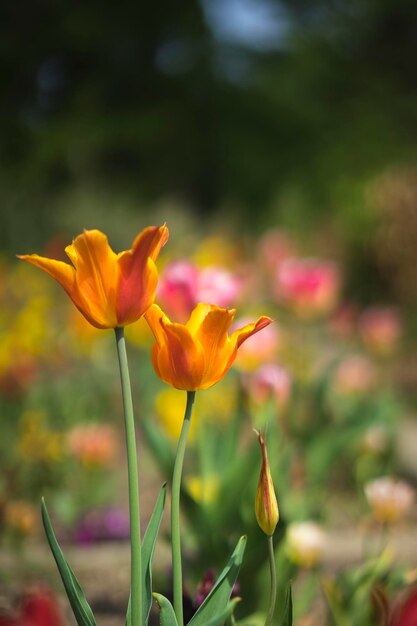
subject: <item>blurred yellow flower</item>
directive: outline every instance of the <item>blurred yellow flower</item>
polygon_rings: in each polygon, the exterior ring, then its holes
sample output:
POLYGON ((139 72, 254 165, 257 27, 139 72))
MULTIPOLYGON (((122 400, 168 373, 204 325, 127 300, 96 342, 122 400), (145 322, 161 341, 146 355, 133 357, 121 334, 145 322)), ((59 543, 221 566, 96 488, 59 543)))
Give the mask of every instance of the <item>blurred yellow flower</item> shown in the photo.
POLYGON ((45 425, 45 415, 39 411, 32 410, 24 413, 21 417, 20 432, 21 432, 17 447, 19 456, 25 461, 30 462, 41 462, 50 463, 58 461, 62 458, 62 435, 58 432, 48 429, 45 425))
POLYGON ((68 325, 70 333, 76 337, 77 341, 82 343, 85 346, 89 346, 97 340, 102 339, 103 335, 97 328, 90 324, 82 314, 78 310, 71 306, 71 307, 68 311, 68 325))
POLYGON ((221 235, 214 235, 204 239, 199 245, 193 256, 198 265, 202 267, 215 265, 216 266, 233 267, 241 258, 241 253, 238 247, 231 242, 232 238, 227 238, 221 235))
MULTIPOLYGON (((174 389, 165 389, 158 394, 155 399, 155 406, 160 423, 166 434, 174 441, 178 441, 183 423, 183 419, 185 396, 182 391, 174 389)), ((194 409, 193 419, 191 420, 188 441, 191 444, 195 439, 200 413, 198 405, 194 409)))
MULTIPOLYGON (((226 426, 232 418, 237 405, 238 397, 238 388, 234 382, 223 381, 220 386, 212 387, 204 394, 200 394, 194 406, 193 417, 191 421, 188 442, 192 444, 200 432, 199 428, 202 423, 211 423, 221 427, 226 426)), ((167 388, 157 394, 155 400, 155 406, 160 425, 171 440, 177 442, 181 431, 185 399, 182 391, 172 388, 167 388)))
POLYGON ((132 324, 126 327, 126 339, 134 345, 140 348, 148 348, 152 345, 153 336, 151 331, 144 317, 141 318, 132 324))
POLYGON ((212 387, 203 394, 199 394, 197 403, 198 405, 198 413, 200 417, 200 423, 203 419, 205 423, 211 423, 222 426, 226 426, 232 418, 237 408, 239 390, 235 379, 228 377, 222 380, 220 384, 212 387))
POLYGON ((46 340, 48 336, 48 327, 46 321, 46 311, 50 308, 51 304, 48 298, 38 296, 28 300, 24 307, 18 309, 11 307, 8 315, 1 322, 0 332, 1 336, 0 347, 0 372, 6 371, 13 366, 18 359, 24 356, 30 357, 37 356, 42 356, 45 352, 46 340))
POLYGON ((216 475, 210 475, 205 477, 197 476, 190 476, 185 479, 185 485, 187 490, 191 496, 198 504, 209 505, 216 501, 219 493, 220 485, 220 478, 216 475))

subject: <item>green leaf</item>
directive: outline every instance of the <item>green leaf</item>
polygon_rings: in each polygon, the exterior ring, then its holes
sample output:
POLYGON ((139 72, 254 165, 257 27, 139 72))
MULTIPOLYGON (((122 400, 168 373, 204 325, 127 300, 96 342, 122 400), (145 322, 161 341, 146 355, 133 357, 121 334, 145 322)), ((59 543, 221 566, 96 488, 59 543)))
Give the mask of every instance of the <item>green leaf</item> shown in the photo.
POLYGON ((349 620, 346 612, 346 608, 342 604, 340 599, 338 596, 338 592, 335 586, 332 582, 327 582, 322 586, 326 598, 331 615, 334 621, 335 626, 349 626, 349 620))
POLYGON ((142 545, 142 551, 143 585, 142 589, 143 605, 143 613, 142 611, 143 624, 147 623, 152 604, 152 561, 157 537, 164 509, 166 497, 166 483, 164 483, 160 491, 156 504, 145 533, 142 545))
POLYGON ((232 615, 234 610, 236 606, 241 600, 240 598, 234 598, 227 606, 225 610, 217 616, 206 622, 205 622, 204 626, 222 626, 228 618, 232 615))
MULTIPOLYGON (((157 537, 164 509, 166 497, 166 483, 164 483, 161 489, 153 512, 147 527, 142 544, 142 570, 143 574, 142 587, 142 597, 143 601, 142 612, 142 623, 147 624, 152 604, 152 561, 157 537)), ((131 603, 130 598, 126 617, 126 626, 131 626, 131 603)))
POLYGON ((54 557, 71 606, 78 625, 81 626, 97 626, 94 616, 77 579, 71 568, 67 562, 59 545, 52 527, 44 499, 42 497, 42 519, 48 542, 54 557))
POLYGON ((281 626, 293 626, 293 611, 292 596, 292 592, 291 583, 289 583, 286 592, 284 610, 282 619, 281 626))
POLYGON ((205 626, 210 623, 223 613, 227 606, 236 580, 240 569, 246 544, 246 537, 242 536, 239 540, 237 545, 227 565, 221 573, 211 591, 188 624, 188 626, 205 626))
POLYGON ((153 596, 158 604, 160 611, 160 626, 178 626, 177 620, 175 615, 174 610, 169 600, 162 595, 157 593, 153 593, 153 596))

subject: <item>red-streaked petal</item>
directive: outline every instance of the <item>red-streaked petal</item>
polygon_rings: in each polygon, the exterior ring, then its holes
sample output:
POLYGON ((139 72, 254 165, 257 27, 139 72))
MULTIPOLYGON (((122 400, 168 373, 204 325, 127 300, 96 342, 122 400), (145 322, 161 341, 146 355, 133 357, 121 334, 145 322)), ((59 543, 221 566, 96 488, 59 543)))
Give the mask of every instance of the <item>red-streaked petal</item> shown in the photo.
POLYGON ((124 252, 118 255, 119 277, 117 299, 117 318, 120 326, 135 321, 141 317, 154 300, 158 278, 158 273, 154 263, 162 246, 166 243, 168 236, 168 230, 166 226, 160 227, 149 227, 137 236, 130 251, 124 252))
POLYGON ((249 324, 238 330, 234 331, 231 337, 232 342, 238 347, 247 339, 254 334, 258 332, 274 321, 269 316, 261 316, 255 323, 249 324))
POLYGON ((169 237, 169 231, 166 225, 159 227, 149 227, 143 230, 135 239, 132 246, 132 252, 134 256, 137 252, 143 256, 150 256, 155 261, 159 254, 160 250, 166 243, 169 237))

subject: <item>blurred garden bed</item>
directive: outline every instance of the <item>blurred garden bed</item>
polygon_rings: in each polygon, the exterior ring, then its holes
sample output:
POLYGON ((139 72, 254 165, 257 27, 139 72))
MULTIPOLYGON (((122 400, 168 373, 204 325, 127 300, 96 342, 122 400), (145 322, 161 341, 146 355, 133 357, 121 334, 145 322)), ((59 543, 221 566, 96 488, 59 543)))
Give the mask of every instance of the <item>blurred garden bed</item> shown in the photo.
MULTIPOLYGON (((157 301, 172 319, 184 322, 199 301, 237 308, 237 328, 265 312, 275 321, 241 346, 233 370, 215 387, 197 393, 186 458, 183 486, 183 541, 187 587, 192 600, 210 570, 220 571, 241 533, 249 537, 239 580, 243 618, 254 614, 262 604, 266 577, 263 539, 254 515, 254 500, 259 472, 259 449, 252 428, 267 429, 269 454, 281 515, 276 535, 276 554, 280 590, 289 578, 294 579, 297 616, 300 620, 331 579, 338 596, 350 598, 352 616, 362 601, 355 596, 353 580, 363 580, 369 602, 375 586, 383 585, 390 600, 411 580, 416 561, 414 486, 417 482, 415 455, 417 441, 412 371, 406 315, 390 302, 362 304, 344 297, 342 260, 306 256, 302 245, 283 231, 271 231, 258 241, 240 242, 217 235, 200 240, 184 257, 183 244, 161 260, 157 301)), ((0 399, 3 416, 0 465, 1 596, 6 604, 14 603, 23 589, 41 579, 59 592, 54 564, 46 549, 39 518, 39 499, 45 496, 58 536, 96 614, 123 616, 129 587, 129 561, 126 475, 116 354, 112 333, 93 329, 42 274, 22 264, 4 263, 2 338, 0 353, 0 399)), ((126 329, 138 429, 143 526, 147 522, 162 481, 171 479, 174 455, 184 409, 185 393, 162 385, 156 378, 150 363, 151 332, 143 319, 126 329)), ((155 561, 156 589, 170 589, 169 552, 163 540, 168 528, 165 517, 155 561)))

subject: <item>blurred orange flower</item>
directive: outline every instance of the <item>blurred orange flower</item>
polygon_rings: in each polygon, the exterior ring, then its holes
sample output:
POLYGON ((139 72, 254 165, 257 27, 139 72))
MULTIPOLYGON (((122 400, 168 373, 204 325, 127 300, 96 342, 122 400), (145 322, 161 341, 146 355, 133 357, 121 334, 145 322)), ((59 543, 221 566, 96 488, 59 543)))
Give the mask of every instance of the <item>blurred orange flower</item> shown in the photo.
POLYGON ((65 250, 73 265, 34 254, 30 255, 18 255, 18 257, 44 270, 60 283, 78 309, 93 326, 103 329, 125 326, 134 322, 141 317, 154 300, 158 277, 155 261, 162 246, 167 242, 168 230, 165 225, 161 227, 148 227, 139 234, 134 241, 131 249, 117 254, 110 247, 105 234, 97 230, 86 230, 73 241, 65 250))
POLYGON ((186 324, 172 323, 157 305, 152 305, 145 314, 156 340, 152 350, 153 365, 158 376, 165 382, 179 389, 190 391, 209 388, 221 379, 227 372, 235 360, 239 346, 249 337, 267 326, 272 322, 271 318, 265 316, 261 317, 255 322, 235 331, 229 336, 228 331, 235 315, 235 309, 223 309, 213 305, 200 303, 195 308, 186 324))
POLYGON ((34 532, 37 522, 37 515, 35 509, 30 503, 20 500, 6 502, 4 517, 6 526, 22 535, 28 535, 34 532))
POLYGON ((84 466, 90 468, 98 467, 108 465, 115 459, 117 450, 117 438, 114 429, 110 426, 99 424, 79 424, 69 431, 67 438, 68 448, 72 455, 81 461, 84 466))

